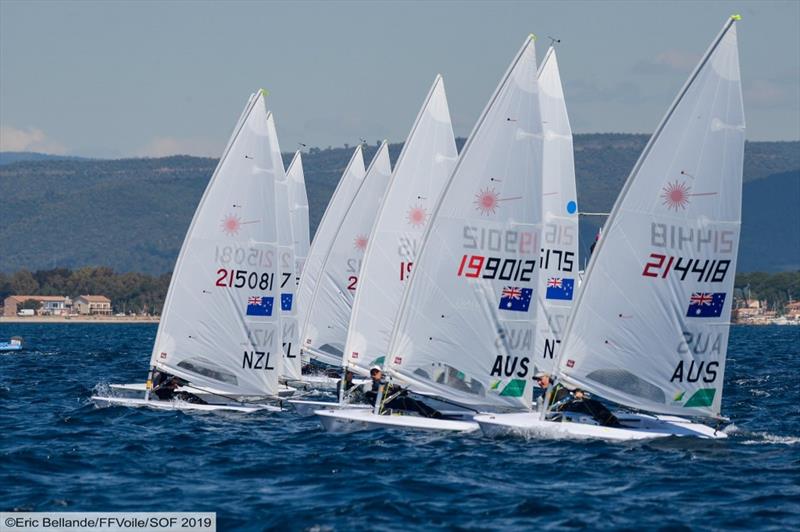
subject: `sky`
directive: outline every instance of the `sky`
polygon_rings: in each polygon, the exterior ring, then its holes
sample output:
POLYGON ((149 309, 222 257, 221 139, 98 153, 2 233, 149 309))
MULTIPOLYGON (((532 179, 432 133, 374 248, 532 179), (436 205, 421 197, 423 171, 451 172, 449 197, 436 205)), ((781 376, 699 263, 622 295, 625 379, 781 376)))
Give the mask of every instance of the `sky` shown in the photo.
POLYGON ((526 37, 534 32, 540 59, 546 51, 550 35, 562 41, 556 46, 573 132, 652 132, 696 63, 731 13, 742 14, 738 29, 748 140, 800 140, 800 1, 543 2, 247 2, 185 1, 97 2, 0 0, 0 151, 33 151, 94 157, 164 156, 176 153, 219 156, 250 93, 262 87, 269 91, 268 105, 275 115, 282 151, 293 151, 300 143, 319 147, 353 145, 360 140, 403 142, 437 73, 443 74, 456 136, 467 136, 499 80, 526 37))

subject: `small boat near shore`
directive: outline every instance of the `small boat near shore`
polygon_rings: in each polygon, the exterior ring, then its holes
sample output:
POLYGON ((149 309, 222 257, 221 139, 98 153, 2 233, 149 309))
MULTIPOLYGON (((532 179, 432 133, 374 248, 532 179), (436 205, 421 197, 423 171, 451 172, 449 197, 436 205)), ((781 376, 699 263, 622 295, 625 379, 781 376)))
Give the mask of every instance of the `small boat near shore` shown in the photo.
POLYGON ((15 336, 10 338, 9 342, 0 342, 0 352, 13 352, 20 351, 24 349, 24 343, 22 338, 18 336, 15 336))

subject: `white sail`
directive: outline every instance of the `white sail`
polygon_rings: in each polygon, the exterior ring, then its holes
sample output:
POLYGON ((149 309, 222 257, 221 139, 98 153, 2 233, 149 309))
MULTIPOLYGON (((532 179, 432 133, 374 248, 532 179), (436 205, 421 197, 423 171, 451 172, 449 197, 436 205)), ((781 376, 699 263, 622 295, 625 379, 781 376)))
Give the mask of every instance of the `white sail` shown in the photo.
POLYGON ((278 287, 275 182, 278 168, 282 169, 282 160, 275 159, 272 117, 266 112, 263 92, 250 100, 214 173, 198 206, 180 252, 170 284, 151 358, 151 365, 189 381, 194 385, 241 395, 276 395, 280 370, 280 344, 278 287))
POLYGON ((740 228, 743 151, 745 134, 735 23, 731 18, 690 77, 640 157, 617 200, 591 261, 567 331, 557 367, 561 379, 612 401, 646 411, 692 416, 719 416, 740 228))
POLYGON ((559 348, 578 285, 578 213, 573 152, 572 134, 563 93, 555 49, 550 47, 540 67, 538 78, 543 135, 543 214, 542 247, 540 262, 540 285, 536 295, 538 303, 537 316, 537 336, 534 350, 536 370, 552 373, 559 348))
POLYGON ((362 265, 358 289, 356 293, 344 353, 345 364, 358 373, 366 374, 373 364, 383 365, 395 319, 427 222, 454 167, 458 156, 442 77, 437 76, 413 126, 395 166, 392 180, 372 231, 362 265))
POLYGON ((289 180, 289 200, 294 247, 297 280, 298 284, 302 272, 303 266, 309 251, 310 243, 309 216, 309 207, 305 183, 301 151, 297 150, 286 172, 289 180))
POLYGON ((532 36, 526 40, 472 132, 431 219, 404 298, 390 344, 387 372, 419 389, 431 391, 465 404, 520 408, 530 403, 524 392, 531 382, 536 303, 532 293, 539 287, 537 262, 540 250, 542 184, 541 179, 541 125, 534 40, 532 36))
MULTIPOLYGON (((301 337, 307 321, 311 303, 319 281, 325 261, 329 253, 335 237, 338 233, 345 215, 363 182, 366 172, 363 159, 362 146, 358 144, 331 198, 315 233, 303 270, 298 289, 297 314, 301 337)), ((329 364, 339 365, 340 361, 337 357, 315 354, 311 355, 329 364)))
POLYGON ((286 172, 288 180, 288 201, 293 241, 292 251, 294 255, 294 263, 293 296, 290 300, 282 295, 283 306, 288 308, 288 321, 286 310, 282 315, 282 320, 284 351, 284 366, 283 373, 288 379, 297 380, 301 378, 302 361, 300 355, 300 327, 297 316, 297 292, 303 268, 309 249, 309 210, 303 170, 301 152, 297 150, 286 172))
MULTIPOLYGON (((278 242, 278 273, 279 299, 275 303, 276 310, 280 310, 282 365, 282 376, 291 379, 299 379, 301 375, 301 359, 299 355, 299 335, 295 302, 297 285, 296 280, 296 265, 292 221, 291 184, 281 164, 275 170, 275 209, 277 221, 276 227, 278 242)), ((271 145, 273 160, 283 161, 273 120, 269 120, 271 145)))
POLYGON ((328 255, 323 265, 303 332, 303 344, 305 350, 324 361, 332 359, 334 364, 341 364, 354 296, 358 288, 360 268, 377 213, 391 177, 391 169, 388 146, 385 140, 378 150, 367 171, 363 184, 357 193, 343 220, 338 232, 334 238, 328 255))

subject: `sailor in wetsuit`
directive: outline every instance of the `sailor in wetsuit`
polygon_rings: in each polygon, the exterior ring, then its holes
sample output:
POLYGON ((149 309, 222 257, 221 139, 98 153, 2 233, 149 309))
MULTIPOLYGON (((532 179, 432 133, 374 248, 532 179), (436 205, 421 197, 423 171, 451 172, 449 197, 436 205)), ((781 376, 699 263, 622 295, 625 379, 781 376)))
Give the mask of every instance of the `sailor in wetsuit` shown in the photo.
POLYGON ((363 394, 360 388, 353 381, 354 373, 348 369, 345 373, 344 379, 340 379, 337 383, 337 396, 343 399, 347 398, 349 403, 358 403, 363 402, 363 394), (341 388, 344 383, 344 389, 341 388))
POLYGON ((382 382, 383 377, 381 368, 377 366, 373 366, 370 371, 372 382, 371 389, 364 394, 366 399, 373 405, 375 405, 381 386, 384 386, 382 409, 389 409, 415 412, 424 417, 435 418, 442 418, 442 414, 438 411, 419 401, 407 396, 407 391, 397 386, 382 382))
MULTIPOLYGON (((578 389, 571 391, 559 383, 555 385, 551 391, 550 400, 546 407, 552 409, 557 412, 569 412, 586 414, 590 416, 602 426, 615 427, 621 426, 618 420, 614 414, 600 402, 596 400, 588 398, 584 392, 578 389)), ((550 375, 546 373, 537 373, 535 377, 539 386, 546 392, 551 383, 550 375)))
POLYGON ((178 387, 188 384, 188 382, 175 376, 156 370, 153 375, 153 387, 152 392, 161 400, 165 400, 178 399, 189 403, 200 404, 208 404, 199 397, 186 391, 176 391, 178 387))

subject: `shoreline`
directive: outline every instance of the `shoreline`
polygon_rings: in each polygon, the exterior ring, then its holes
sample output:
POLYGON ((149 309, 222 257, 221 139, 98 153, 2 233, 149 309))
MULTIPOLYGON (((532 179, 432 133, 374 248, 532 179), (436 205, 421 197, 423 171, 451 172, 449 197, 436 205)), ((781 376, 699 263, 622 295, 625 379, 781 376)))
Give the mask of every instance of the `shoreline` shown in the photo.
POLYGON ((22 317, 0 316, 0 324, 7 323, 19 324, 22 323, 57 323, 62 324, 77 323, 84 324, 88 323, 109 324, 129 324, 133 323, 138 324, 156 324, 160 321, 159 317, 141 317, 91 316, 72 316, 68 318, 61 316, 44 316, 22 317))

